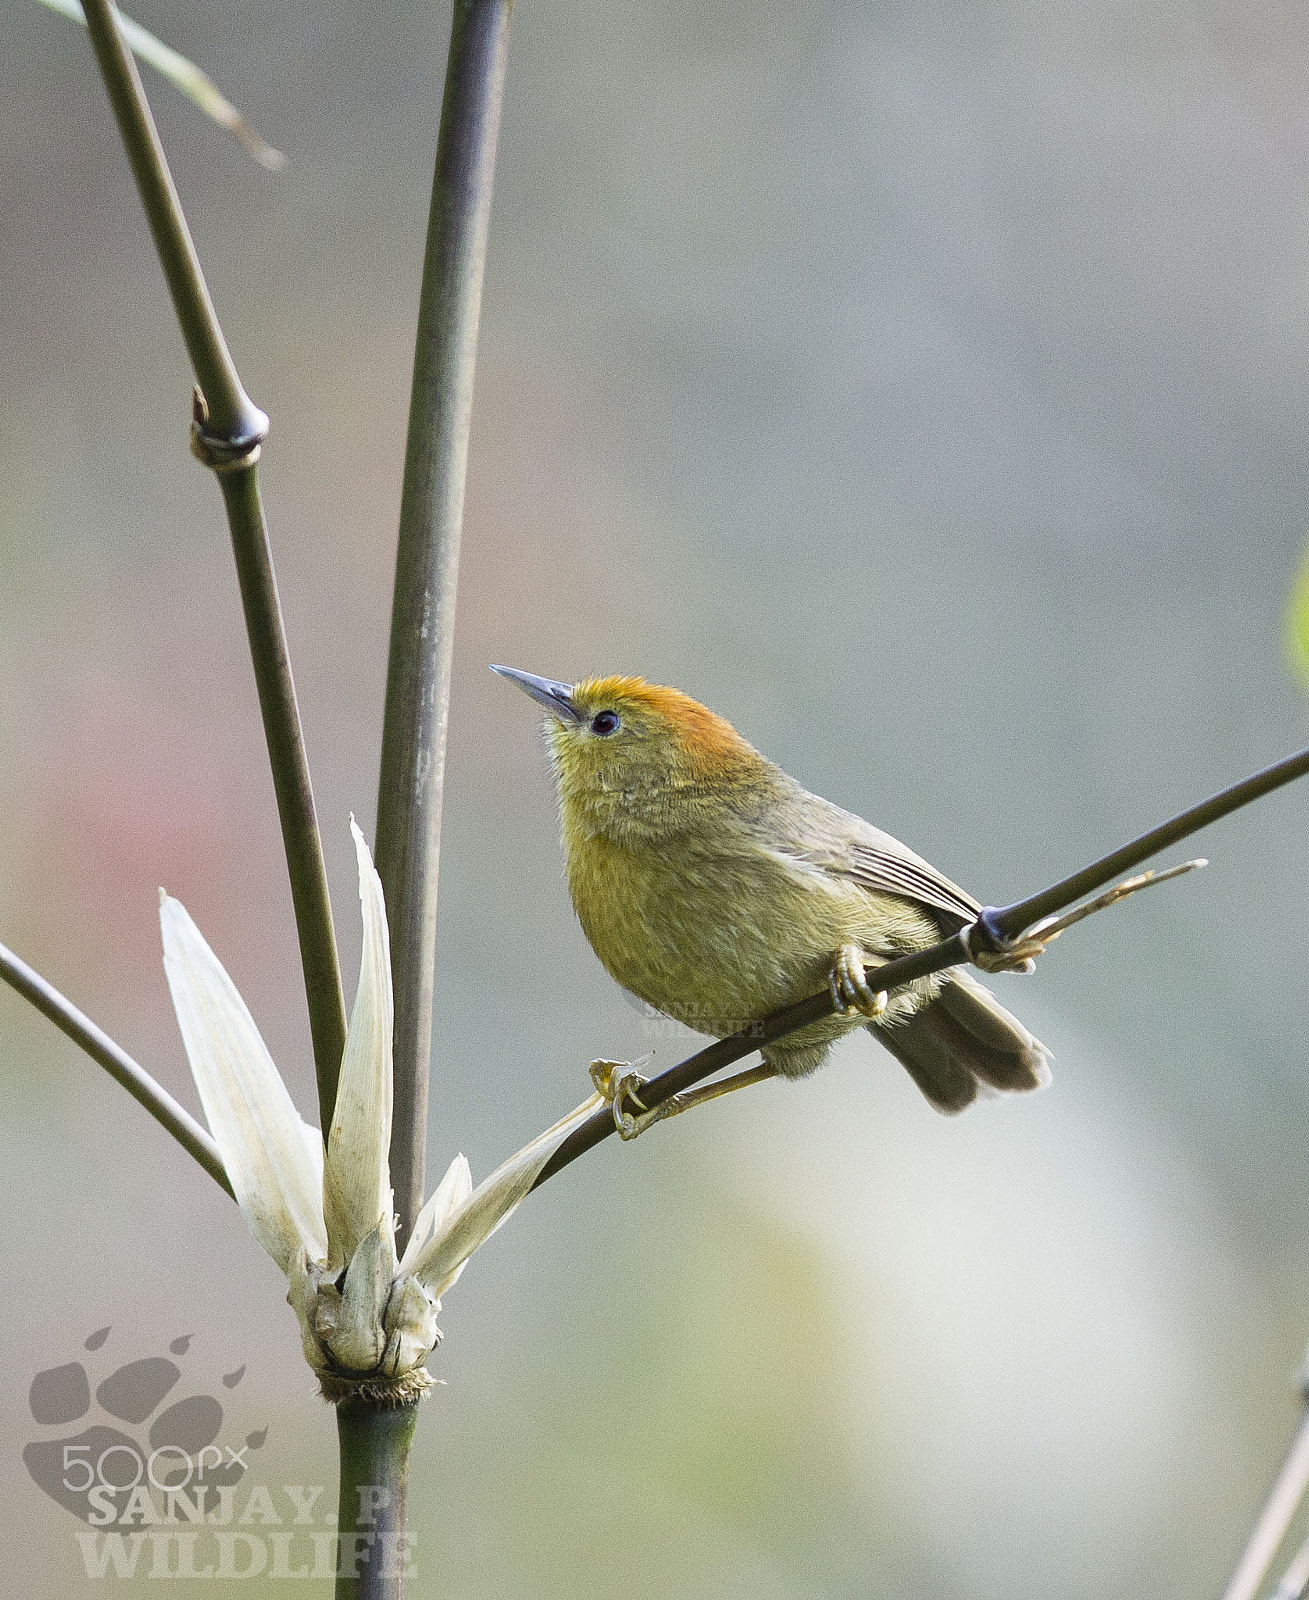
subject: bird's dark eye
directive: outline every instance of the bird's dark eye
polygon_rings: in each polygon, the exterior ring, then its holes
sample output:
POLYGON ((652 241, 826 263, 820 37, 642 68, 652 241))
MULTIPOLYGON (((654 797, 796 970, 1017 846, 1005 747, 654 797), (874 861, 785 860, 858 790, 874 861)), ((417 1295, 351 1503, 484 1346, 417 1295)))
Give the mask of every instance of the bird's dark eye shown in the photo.
POLYGON ((599 712, 594 716, 591 722, 591 730, 598 736, 607 736, 617 731, 620 725, 620 718, 616 712, 607 709, 599 712))

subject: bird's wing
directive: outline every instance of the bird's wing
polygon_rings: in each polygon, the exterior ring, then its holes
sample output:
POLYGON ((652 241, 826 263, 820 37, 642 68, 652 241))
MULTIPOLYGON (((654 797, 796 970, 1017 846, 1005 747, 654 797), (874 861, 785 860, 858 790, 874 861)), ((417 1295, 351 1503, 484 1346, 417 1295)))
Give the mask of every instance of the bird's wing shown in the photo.
POLYGON ((820 870, 847 878, 876 893, 890 894, 925 905, 959 925, 974 921, 982 905, 898 840, 852 813, 800 791, 795 799, 787 853, 820 870))
MULTIPOLYGON (((853 846, 848 861, 834 865, 835 869, 874 891, 900 895, 923 903, 965 923, 971 923, 981 910, 980 903, 926 862, 889 835, 882 835, 878 842, 859 840, 853 846)), ((880 832, 869 827, 870 834, 880 832)))

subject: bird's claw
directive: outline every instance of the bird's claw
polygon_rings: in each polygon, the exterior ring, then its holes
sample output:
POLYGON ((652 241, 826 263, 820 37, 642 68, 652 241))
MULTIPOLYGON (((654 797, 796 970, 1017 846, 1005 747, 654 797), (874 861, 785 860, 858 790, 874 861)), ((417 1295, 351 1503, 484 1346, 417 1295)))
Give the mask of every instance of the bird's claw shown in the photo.
POLYGON ((1035 958, 1044 953, 1055 934, 1045 939, 1038 939, 1022 936, 998 952, 979 949, 974 957, 974 963, 988 974, 1008 973, 1031 974, 1035 969, 1035 958))
POLYGON ((589 1072, 596 1091, 611 1104, 616 1130, 624 1141, 635 1138, 654 1122, 669 1114, 662 1105, 649 1110, 636 1092, 648 1081, 640 1070, 651 1058, 647 1055, 632 1063, 597 1060, 590 1063, 589 1072), (642 1114, 638 1116, 625 1109, 624 1102, 629 1102, 642 1114))
POLYGON ((886 991, 874 992, 867 981, 865 973, 865 954, 857 945, 849 944, 841 947, 829 975, 829 987, 836 1011, 843 1016, 861 1015, 871 1020, 878 1020, 885 1012, 889 1001, 886 991))
POLYGON ((1008 973, 1031 974, 1035 969, 1035 958, 1042 954, 1062 929, 1063 923, 1051 918, 1032 925, 1013 937, 1002 934, 993 924, 994 911, 984 908, 976 921, 961 930, 961 937, 971 963, 989 974, 1008 973))

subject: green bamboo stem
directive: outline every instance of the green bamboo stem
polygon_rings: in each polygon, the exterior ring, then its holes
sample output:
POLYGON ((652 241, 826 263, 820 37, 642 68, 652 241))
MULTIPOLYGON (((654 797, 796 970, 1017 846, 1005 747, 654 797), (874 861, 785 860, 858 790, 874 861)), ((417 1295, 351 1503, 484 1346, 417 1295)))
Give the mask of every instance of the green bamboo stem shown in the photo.
POLYGON ((337 1406, 340 1475, 338 1522, 339 1550, 335 1600, 402 1600, 406 1572, 416 1569, 417 1557, 414 1538, 407 1531, 407 1489, 411 1447, 417 1419, 417 1402, 386 1408, 348 1401, 337 1406))
POLYGON ((165 275, 186 346, 208 410, 209 425, 218 436, 237 445, 256 446, 267 436, 268 418, 246 395, 223 335, 133 57, 123 39, 113 0, 85 0, 83 9, 90 36, 165 275))
POLYGON ((430 1064, 439 843, 458 564, 481 297, 512 0, 455 0, 422 278, 401 506, 381 757, 375 856, 387 903, 394 981, 394 1115, 389 1167, 401 1229, 409 1229, 422 1203, 430 1064))
POLYGON ((271 552, 254 466, 218 473, 226 509, 279 816, 296 921, 311 1031, 322 1129, 330 1129, 347 1022, 323 852, 271 552))
POLYGON ((275 788, 299 938, 313 1043, 322 1127, 329 1128, 346 1030, 345 1009, 319 830, 255 466, 268 431, 268 418, 246 395, 221 329, 133 57, 123 40, 113 0, 85 0, 85 18, 198 383, 192 421, 192 449, 218 475, 226 506, 275 788))

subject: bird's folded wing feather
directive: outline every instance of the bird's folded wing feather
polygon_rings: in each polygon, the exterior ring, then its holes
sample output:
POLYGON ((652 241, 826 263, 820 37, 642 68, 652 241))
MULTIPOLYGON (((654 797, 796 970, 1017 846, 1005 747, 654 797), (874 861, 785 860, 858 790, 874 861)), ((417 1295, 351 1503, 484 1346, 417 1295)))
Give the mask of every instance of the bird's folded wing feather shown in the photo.
POLYGON ((980 904, 927 863, 886 835, 888 848, 879 845, 860 843, 854 846, 849 864, 839 869, 872 890, 902 895, 921 902, 960 920, 961 924, 973 922, 981 909, 980 904))
POLYGON ((899 896, 946 914, 953 924, 972 923, 981 909, 981 904, 895 838, 853 814, 820 801, 825 826, 815 828, 815 796, 806 796, 805 829, 786 850, 811 866, 849 878, 872 892, 899 896))

